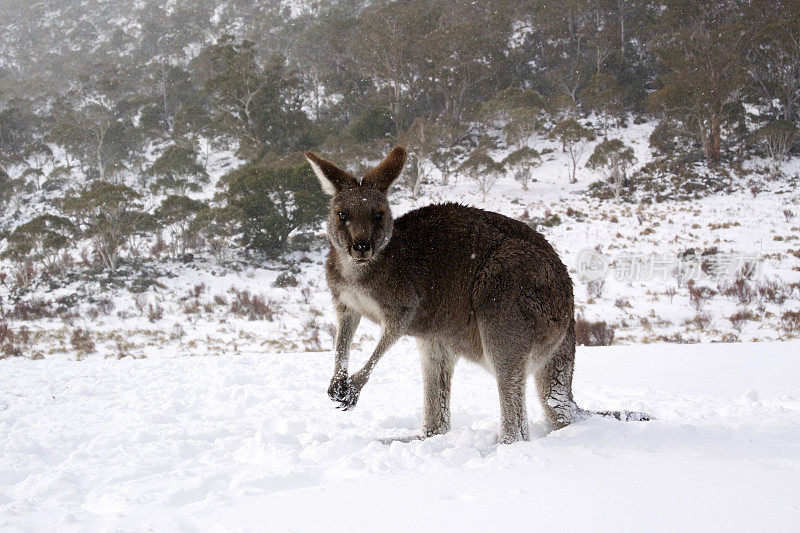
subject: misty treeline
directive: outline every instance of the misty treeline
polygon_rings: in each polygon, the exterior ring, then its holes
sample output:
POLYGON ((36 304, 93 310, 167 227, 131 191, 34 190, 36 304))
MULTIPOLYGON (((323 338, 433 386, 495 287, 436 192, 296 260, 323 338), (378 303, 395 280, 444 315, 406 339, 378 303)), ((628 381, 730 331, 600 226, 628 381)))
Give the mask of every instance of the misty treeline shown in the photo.
POLYGON ((608 129, 642 121, 658 121, 650 142, 656 159, 639 172, 639 183, 666 172, 679 175, 682 183, 696 175, 701 163, 711 183, 755 154, 778 164, 795 148, 800 92, 800 2, 765 0, 565 0, 461 2, 442 0, 308 2, 301 9, 283 2, 180 0, 172 3, 75 0, 36 2, 0 0, 0 204, 4 210, 5 256, 15 261, 17 282, 79 263, 114 273, 121 257, 185 257, 192 251, 210 252, 221 258, 240 245, 272 255, 282 253, 292 231, 315 226, 324 214, 325 202, 301 156, 309 148, 357 167, 372 164, 391 143, 405 143, 412 155, 406 183, 413 195, 433 175, 444 184, 459 172, 473 177, 484 197, 496 178, 511 170, 525 189, 542 152, 537 139, 556 139, 571 163, 569 178, 576 181, 581 152, 589 140, 602 139, 587 164, 614 183, 613 194, 619 199, 626 170, 635 160, 623 141, 608 138, 608 129), (231 149, 244 164, 222 177, 213 200, 195 200, 208 183, 208 164, 217 152, 231 149), (94 245, 79 257, 64 252, 73 242, 87 239, 94 245))

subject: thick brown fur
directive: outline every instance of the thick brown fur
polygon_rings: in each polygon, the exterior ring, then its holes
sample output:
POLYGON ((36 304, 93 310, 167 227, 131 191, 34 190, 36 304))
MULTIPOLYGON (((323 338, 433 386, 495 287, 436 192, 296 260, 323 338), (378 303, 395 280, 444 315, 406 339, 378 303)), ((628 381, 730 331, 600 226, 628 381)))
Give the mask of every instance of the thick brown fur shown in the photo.
MULTIPOLYGON (((573 290, 568 271, 546 238, 523 223, 493 212, 451 203, 425 206, 392 221, 386 193, 402 169, 407 154, 398 146, 376 167, 360 180, 310 152, 307 156, 324 189, 333 195, 327 226, 331 247, 326 266, 327 277, 337 310, 338 326, 334 375, 328 393, 344 410, 353 408, 375 365, 388 348, 404 334, 416 337, 423 366, 424 412, 422 437, 443 433, 450 429, 449 404, 451 379, 456 361, 462 357, 482 365, 496 375, 501 406, 501 443, 529 438, 525 393, 526 376, 533 372, 546 417, 558 428, 589 415, 573 402, 571 386, 575 350, 573 290), (362 369, 348 377, 349 346, 362 315, 382 326, 383 332, 375 351, 362 369)), ((645 414, 608 412, 602 414, 628 419, 646 419, 645 414)))

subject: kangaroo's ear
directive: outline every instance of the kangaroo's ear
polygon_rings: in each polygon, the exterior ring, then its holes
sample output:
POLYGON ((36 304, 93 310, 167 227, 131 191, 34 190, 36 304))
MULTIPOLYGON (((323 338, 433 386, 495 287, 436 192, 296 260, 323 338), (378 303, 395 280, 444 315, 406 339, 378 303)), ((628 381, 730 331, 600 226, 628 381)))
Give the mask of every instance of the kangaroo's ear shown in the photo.
POLYGON ((399 175, 405 163, 407 155, 405 148, 397 146, 374 168, 366 173, 361 184, 371 184, 381 189, 386 193, 392 183, 399 175))
POLYGON ((318 179, 324 191, 328 194, 334 196, 340 191, 349 186, 357 186, 357 178, 328 161, 323 159, 311 152, 307 152, 305 156, 318 179))

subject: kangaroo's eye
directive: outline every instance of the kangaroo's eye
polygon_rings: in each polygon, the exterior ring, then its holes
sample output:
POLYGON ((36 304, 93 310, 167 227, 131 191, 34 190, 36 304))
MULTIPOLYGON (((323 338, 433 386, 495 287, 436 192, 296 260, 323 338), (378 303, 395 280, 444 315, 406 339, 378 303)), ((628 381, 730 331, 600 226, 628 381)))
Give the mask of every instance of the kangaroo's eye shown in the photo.
POLYGON ((343 212, 339 212, 338 215, 338 216, 341 221, 345 221, 347 218, 347 213, 343 212))
POLYGON ((378 212, 373 215, 373 219, 376 221, 380 221, 382 219, 383 215, 383 213, 382 212, 378 212))

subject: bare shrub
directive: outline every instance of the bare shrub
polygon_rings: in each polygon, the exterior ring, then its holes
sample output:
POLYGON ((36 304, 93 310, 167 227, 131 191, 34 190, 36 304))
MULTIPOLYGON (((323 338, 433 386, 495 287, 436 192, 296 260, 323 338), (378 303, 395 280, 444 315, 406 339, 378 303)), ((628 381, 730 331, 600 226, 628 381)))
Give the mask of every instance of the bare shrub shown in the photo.
POLYGON ((21 290, 27 288, 34 280, 37 274, 36 269, 33 262, 29 260, 24 262, 15 262, 12 267, 12 272, 13 286, 15 290, 21 290))
POLYGON ((742 262, 737 271, 736 274, 737 279, 742 278, 749 280, 753 280, 757 277, 759 269, 759 262, 755 260, 746 260, 742 262))
POLYGON ((207 287, 204 282, 197 284, 190 290, 189 297, 197 299, 206 291, 207 287))
POLYGON ((710 313, 699 310, 692 319, 686 321, 685 325, 693 325, 700 329, 706 329, 709 325, 711 323, 712 317, 710 313))
POLYGON ((786 311, 781 316, 780 322, 783 335, 790 338, 797 336, 800 332, 800 311, 786 311))
POLYGON ((35 320, 43 318, 52 318, 55 314, 52 307, 52 302, 40 297, 34 297, 27 300, 21 300, 16 303, 10 314, 11 317, 21 320, 35 320))
POLYGON ((11 329, 6 321, 0 321, 0 359, 11 357, 17 357, 22 356, 23 352, 22 346, 20 344, 18 337, 11 329))
POLYGON ((233 287, 234 298, 229 309, 233 313, 240 316, 246 316, 250 320, 264 319, 273 321, 275 312, 274 307, 275 305, 273 301, 267 300, 262 296, 258 295, 253 295, 247 290, 239 290, 233 287))
POLYGON ((614 303, 615 307, 616 307, 621 310, 624 310, 631 307, 631 305, 628 299, 626 298, 617 298, 614 303))
POLYGON ((577 316, 575 323, 575 328, 576 344, 587 346, 607 346, 613 343, 615 332, 613 327, 604 321, 587 321, 581 316, 577 316))
POLYGON ((322 351, 322 346, 321 335, 322 329, 318 320, 318 316, 314 315, 305 322, 303 326, 306 338, 306 349, 309 351, 322 351))
POLYGON ((65 324, 69 326, 74 326, 82 317, 80 313, 77 309, 69 309, 65 311, 62 310, 58 315, 65 324))
POLYGON ((334 324, 330 322, 325 322, 322 326, 322 330, 329 335, 332 339, 336 339, 337 326, 334 324))
POLYGON ((597 279, 599 280, 594 280, 587 283, 587 291, 588 295, 592 298, 597 299, 601 298, 605 284, 605 279, 597 279))
POLYGON ((62 251, 58 256, 57 255, 47 269, 47 271, 53 274, 61 274, 69 271, 75 266, 75 262, 71 254, 66 251, 62 251))
POLYGON ((164 313, 164 309, 160 302, 156 302, 155 305, 151 304, 148 304, 147 313, 147 317, 149 322, 153 323, 163 318, 164 313))
POLYGON ((707 302, 710 298, 717 294, 714 290, 706 286, 698 286, 694 284, 689 285, 689 299, 692 306, 698 313, 703 309, 704 309, 707 302))
POLYGON ((296 287, 299 285, 299 281, 292 273, 288 271, 284 271, 279 275, 273 283, 273 287, 283 288, 296 287))
POLYGON ((76 328, 72 333, 70 339, 70 343, 74 350, 80 355, 86 355, 95 352, 95 344, 91 337, 91 335, 89 331, 83 328, 76 328))
POLYGON ((748 320, 756 320, 756 317, 753 312, 747 309, 739 310, 728 318, 734 328, 740 334, 745 324, 748 320))
POLYGON ((312 293, 311 289, 308 287, 304 287, 300 292, 303 303, 308 304, 310 304, 312 293))
POLYGON ((743 277, 737 277, 734 281, 723 289, 722 292, 725 296, 734 297, 740 304, 745 305, 750 304, 756 298, 757 292, 748 280, 743 277))
POLYGON ((115 356, 118 360, 122 359, 126 357, 132 357, 129 352, 129 347, 132 346, 128 343, 125 343, 119 340, 115 341, 115 348, 116 352, 115 356))
POLYGON ((792 289, 790 286, 782 282, 776 281, 768 281, 758 285, 757 291, 761 301, 775 304, 781 307, 791 295, 792 289))
POLYGON ((148 299, 146 295, 141 294, 134 298, 134 303, 137 310, 141 316, 145 316, 146 309, 148 304, 148 299))
POLYGON ((150 249, 150 254, 153 258, 158 259, 168 251, 168 247, 163 238, 161 234, 159 234, 156 241, 150 249))
POLYGON ((104 315, 108 315, 112 313, 115 307, 115 302, 111 298, 107 296, 102 297, 98 298, 95 304, 97 309, 100 314, 104 315))
POLYGON ((198 300, 194 299, 196 300, 191 300, 183 304, 183 310, 184 314, 189 315, 199 315, 201 311, 201 307, 198 300))
POLYGON ((179 323, 175 323, 170 333, 170 340, 179 340, 186 336, 186 332, 183 326, 179 323))

